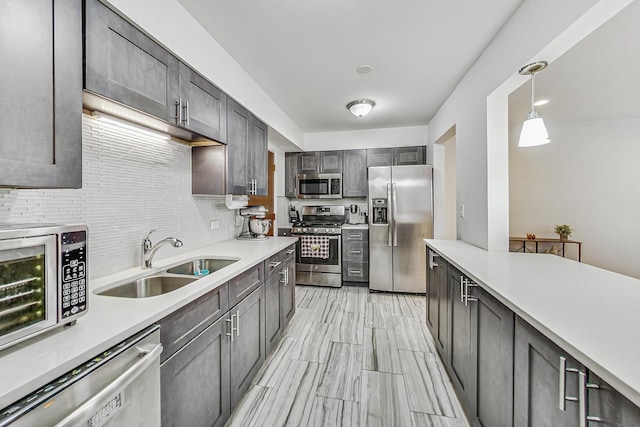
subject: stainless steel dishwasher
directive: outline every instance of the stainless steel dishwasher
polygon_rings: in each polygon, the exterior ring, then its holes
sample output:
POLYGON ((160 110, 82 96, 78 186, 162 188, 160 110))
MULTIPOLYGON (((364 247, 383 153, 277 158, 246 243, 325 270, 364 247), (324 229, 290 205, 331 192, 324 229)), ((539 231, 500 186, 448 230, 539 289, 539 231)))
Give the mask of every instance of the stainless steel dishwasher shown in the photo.
POLYGON ((156 427, 160 425, 160 355, 162 351, 158 326, 154 326, 135 335, 86 362, 4 409, 0 413, 0 427, 43 426, 86 426, 90 427, 117 426, 156 427))

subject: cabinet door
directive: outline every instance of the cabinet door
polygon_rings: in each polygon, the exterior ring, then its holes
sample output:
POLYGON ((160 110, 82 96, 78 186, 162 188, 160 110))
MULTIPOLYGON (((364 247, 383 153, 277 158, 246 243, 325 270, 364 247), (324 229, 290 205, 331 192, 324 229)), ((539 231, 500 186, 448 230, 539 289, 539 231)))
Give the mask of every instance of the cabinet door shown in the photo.
POLYGON ((431 249, 427 248, 427 255, 426 296, 426 323, 435 341, 438 333, 438 320, 439 298, 439 282, 441 279, 440 257, 431 249))
POLYGON ((285 153, 285 197, 293 198, 297 197, 297 183, 296 179, 298 174, 298 165, 300 154, 298 153, 285 153))
POLYGON ((295 262, 291 261, 284 268, 287 272, 283 280, 280 282, 282 287, 281 296, 281 313, 283 317, 281 323, 283 330, 285 329, 295 313, 295 291, 296 275, 295 262))
POLYGON ((267 126, 253 115, 250 115, 250 121, 248 149, 248 153, 249 163, 247 169, 247 176, 249 180, 255 180, 255 195, 267 195, 268 189, 268 149, 267 126))
POLYGON ((391 148, 376 148, 374 149, 367 149, 367 167, 376 166, 392 166, 393 154, 391 148))
POLYGON ((229 394, 230 380, 230 353, 229 338, 226 334, 228 328, 225 316, 214 323, 161 365, 161 399, 162 425, 167 427, 180 426, 223 426, 230 415, 231 409, 229 394))
POLYGON ((393 165, 417 165, 426 164, 426 146, 417 146, 413 147, 393 147, 393 165))
POLYGON ((449 314, 452 301, 452 293, 449 287, 448 270, 448 264, 444 259, 440 257, 437 262, 438 266, 438 280, 437 320, 437 334, 434 335, 434 339, 436 348, 445 361, 447 360, 449 348, 448 343, 449 335, 448 331, 451 323, 449 314))
POLYGON ((266 295, 265 300, 266 320, 265 318, 266 348, 266 354, 269 354, 275 347, 281 335, 282 330, 281 325, 283 318, 281 314, 281 300, 282 296, 281 282, 283 279, 282 275, 278 272, 269 278, 265 284, 265 291, 266 295))
POLYGON ((176 104, 180 96, 180 71, 179 60, 157 43, 120 16, 97 0, 87 0, 85 15, 86 22, 85 35, 85 89, 170 122, 175 122, 177 109, 176 104))
POLYGON ((366 197, 367 193, 367 154, 366 150, 350 150, 344 151, 343 158, 343 197, 366 197))
POLYGON ((0 91, 2 98, 0 105, 0 186, 21 187, 34 187, 79 188, 82 184, 82 10, 81 0, 35 1, 7 0, 2 2, 0 18, 0 91))
POLYGON ((343 173, 343 151, 320 151, 320 173, 343 173))
POLYGON ((456 392, 466 408, 471 406, 471 394, 475 384, 474 378, 475 372, 471 365, 471 310, 470 306, 464 304, 461 300, 462 291, 461 286, 461 272, 449 264, 448 281, 448 285, 451 296, 450 313, 449 318, 450 322, 448 342, 449 346, 448 357, 448 364, 450 376, 456 392))
POLYGON ((176 125, 184 127, 197 133, 222 143, 226 143, 226 113, 226 94, 205 78, 183 63, 180 63, 180 96, 183 102, 182 123, 180 117, 175 121, 176 125))
POLYGON ((513 425, 513 401, 511 397, 513 393, 513 349, 514 313, 481 288, 473 288, 471 292, 478 300, 469 302, 472 312, 471 330, 472 334, 472 368, 476 377, 475 381, 476 386, 472 392, 470 412, 476 426, 487 427, 508 427, 513 425))
POLYGON ((236 315, 235 321, 236 335, 231 343, 231 406, 235 407, 249 387, 252 381, 265 359, 265 288, 263 284, 240 303, 229 313, 236 315))
POLYGON ((306 152, 300 154, 299 161, 299 165, 298 169, 300 174, 313 174, 320 173, 320 159, 319 152, 306 152))
POLYGON ((227 183, 227 193, 232 194, 241 195, 248 194, 249 186, 247 172, 247 161, 249 134, 251 115, 249 111, 232 99, 228 97, 227 104, 227 171, 226 175, 227 183))
MULTIPOLYGON (((579 364, 566 354, 557 346, 520 318, 516 317, 515 325, 514 374, 514 425, 519 426, 542 427, 552 427, 579 426, 579 406, 577 402, 567 401, 565 411, 559 410, 559 365, 561 356, 567 358, 567 368, 585 369, 579 364)), ((566 373, 566 396, 578 397, 578 375, 574 373, 566 373)))

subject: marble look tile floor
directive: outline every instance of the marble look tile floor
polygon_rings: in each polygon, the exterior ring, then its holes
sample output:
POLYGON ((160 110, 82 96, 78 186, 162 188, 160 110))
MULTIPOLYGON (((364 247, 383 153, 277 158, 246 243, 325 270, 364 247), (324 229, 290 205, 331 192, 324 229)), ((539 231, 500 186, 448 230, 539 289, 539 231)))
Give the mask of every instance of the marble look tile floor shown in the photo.
POLYGON ((254 380, 252 385, 226 425, 231 427, 323 426, 363 427, 367 426, 469 427, 434 345, 433 340, 425 324, 425 297, 396 294, 369 293, 368 288, 347 286, 336 288, 296 286, 296 313, 276 348, 254 380))

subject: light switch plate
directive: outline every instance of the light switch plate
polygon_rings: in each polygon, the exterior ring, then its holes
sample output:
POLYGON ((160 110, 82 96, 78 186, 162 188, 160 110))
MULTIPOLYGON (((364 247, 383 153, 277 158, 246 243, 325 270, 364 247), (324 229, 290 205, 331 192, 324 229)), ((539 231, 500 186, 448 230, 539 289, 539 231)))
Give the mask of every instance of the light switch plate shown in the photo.
POLYGON ((219 229, 220 227, 220 221, 216 221, 218 220, 214 221, 211 221, 210 224, 210 229, 212 230, 219 229))

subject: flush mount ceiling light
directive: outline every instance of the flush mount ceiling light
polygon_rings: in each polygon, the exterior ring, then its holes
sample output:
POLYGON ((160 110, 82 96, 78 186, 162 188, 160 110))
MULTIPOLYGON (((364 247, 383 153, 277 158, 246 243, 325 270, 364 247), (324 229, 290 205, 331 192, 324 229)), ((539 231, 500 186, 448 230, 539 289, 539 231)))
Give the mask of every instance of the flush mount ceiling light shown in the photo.
POLYGON ((538 117, 534 107, 534 84, 535 74, 543 70, 548 66, 548 62, 544 61, 534 62, 523 67, 519 71, 519 75, 531 75, 531 109, 526 119, 523 124, 518 145, 520 147, 529 147, 541 145, 549 143, 550 141, 547 131, 542 118, 538 117))
POLYGON ((372 109, 375 105, 374 101, 366 99, 361 99, 350 102, 346 106, 346 108, 349 109, 352 114, 358 117, 362 117, 370 113, 372 109))

